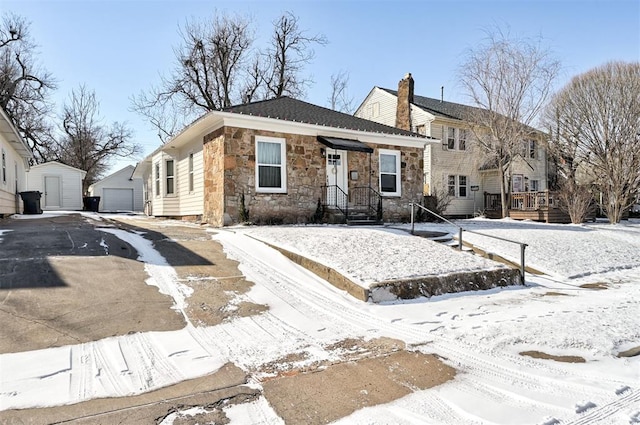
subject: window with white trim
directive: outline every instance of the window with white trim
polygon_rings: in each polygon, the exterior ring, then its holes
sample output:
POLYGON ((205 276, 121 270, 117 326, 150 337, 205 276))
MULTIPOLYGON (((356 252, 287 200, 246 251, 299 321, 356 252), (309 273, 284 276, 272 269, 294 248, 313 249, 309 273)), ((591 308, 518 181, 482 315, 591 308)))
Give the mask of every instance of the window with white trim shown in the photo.
POLYGON ((469 136, 469 130, 452 127, 444 127, 443 130, 447 129, 442 133, 447 137, 443 142, 443 150, 456 150, 465 151, 467 148, 467 144, 469 136))
POLYGON ((530 186, 529 190, 535 192, 536 192, 540 190, 540 181, 538 180, 529 180, 530 186))
POLYGON ((255 140, 256 160, 256 167, 255 171, 256 187, 256 192, 273 193, 286 193, 286 140, 282 138, 277 138, 262 136, 256 136, 255 140))
POLYGON ((160 163, 158 162, 159 163, 155 163, 154 169, 155 175, 154 177, 155 181, 155 195, 158 196, 160 195, 160 163))
POLYGON ((1 156, 2 158, 2 182, 5 186, 7 182, 7 175, 6 158, 6 154, 4 150, 3 148, 1 156))
POLYGON ((448 194, 453 197, 460 198, 466 198, 468 191, 468 180, 467 176, 461 175, 448 175, 447 180, 448 194))
POLYGON ((536 141, 532 139, 533 140, 527 140, 522 143, 522 154, 524 158, 529 159, 536 159, 537 155, 537 145, 536 141))
POLYGON ((389 150, 379 149, 379 185, 381 194, 387 196, 401 196, 401 151, 389 150))
POLYGON ((166 194, 169 195, 174 194, 174 185, 175 181, 174 168, 174 159, 170 159, 165 161, 166 169, 166 194))
POLYGON ((194 188, 194 155, 193 153, 189 153, 188 162, 188 190, 189 192, 193 192, 194 188))
POLYGON ((456 129, 452 127, 448 127, 447 130, 447 146, 448 150, 454 150, 455 148, 456 133, 456 129))

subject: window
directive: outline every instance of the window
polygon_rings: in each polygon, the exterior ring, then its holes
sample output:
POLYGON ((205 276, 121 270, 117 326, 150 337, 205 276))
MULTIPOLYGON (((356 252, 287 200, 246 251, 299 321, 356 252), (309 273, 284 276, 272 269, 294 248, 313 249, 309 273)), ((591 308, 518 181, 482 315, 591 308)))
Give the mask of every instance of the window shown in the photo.
POLYGON ((447 147, 450 151, 455 149, 455 130, 457 129, 448 126, 447 131, 447 147))
POLYGON ((456 176, 452 175, 448 175, 448 195, 451 196, 455 197, 456 195, 456 176))
POLYGON ((15 160, 14 162, 14 170, 15 188, 15 192, 18 193, 19 193, 19 185, 18 168, 18 164, 15 160))
POLYGON ((156 163, 154 168, 155 168, 155 194, 157 196, 161 195, 160 194, 160 164, 156 163))
POLYGON ((270 193, 286 193, 286 143, 285 139, 260 136, 257 136, 255 141, 256 147, 256 191, 270 193))
POLYGON ((529 158, 534 159, 537 157, 536 152, 536 144, 535 140, 529 140, 529 158))
POLYGON ((458 176, 458 196, 461 197, 467 197, 467 177, 465 176, 458 176))
POLYGON ((461 175, 449 175, 447 180, 448 194, 453 197, 466 198, 468 189, 468 181, 467 176, 461 175))
POLYGON ((515 192, 523 192, 524 190, 524 182, 523 175, 519 174, 514 174, 512 177, 512 191, 515 192))
POLYGON ((469 133, 467 129, 460 129, 453 127, 446 127, 446 142, 443 142, 443 150, 456 150, 465 151, 467 146, 467 142, 469 133))
POLYGON ((467 134, 467 130, 463 129, 459 129, 459 134, 458 149, 461 150, 466 150, 467 134))
POLYGON ((539 181, 540 180, 530 180, 530 191, 534 191, 535 192, 539 191, 540 186, 539 181))
POLYGON ((166 160, 165 165, 166 163, 166 193, 167 195, 174 194, 174 161, 172 160, 166 160))
POLYGON ((380 164, 379 179, 380 191, 383 195, 392 196, 401 196, 401 176, 400 171, 401 167, 400 160, 400 151, 386 150, 381 149, 379 152, 379 166, 380 164))
POLYGON ((375 102, 372 106, 372 117, 374 118, 379 117, 380 113, 380 106, 379 102, 375 102))
POLYGON ((522 150, 522 154, 525 159, 529 158, 534 160, 537 156, 537 145, 535 140, 528 140, 523 142, 522 150))
POLYGON ((4 150, 2 150, 2 155, 1 153, 2 159, 2 183, 6 185, 7 181, 7 175, 6 158, 6 154, 4 150))
POLYGON ((190 153, 188 159, 188 190, 189 192, 193 192, 194 188, 194 157, 193 153, 190 153))

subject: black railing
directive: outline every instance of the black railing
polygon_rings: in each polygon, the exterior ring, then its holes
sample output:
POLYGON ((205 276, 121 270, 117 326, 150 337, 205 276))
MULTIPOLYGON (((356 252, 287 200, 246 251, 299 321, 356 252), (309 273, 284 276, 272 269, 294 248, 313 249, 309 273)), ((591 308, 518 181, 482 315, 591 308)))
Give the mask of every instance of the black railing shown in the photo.
POLYGON ((344 216, 346 220, 350 219, 350 214, 354 214, 358 215, 363 214, 378 221, 382 221, 382 198, 379 192, 372 188, 367 186, 351 188, 348 196, 338 185, 325 185, 321 187, 322 194, 321 203, 325 207, 338 209, 344 216))
POLYGON ((368 186, 364 186, 362 187, 355 187, 350 190, 349 197, 349 202, 352 207, 372 217, 376 217, 377 221, 382 219, 381 202, 381 194, 374 189, 368 186))
POLYGON ((348 196, 341 188, 336 185, 321 185, 322 197, 322 205, 328 207, 334 207, 343 213, 347 218, 348 214, 349 204, 349 200, 348 196))

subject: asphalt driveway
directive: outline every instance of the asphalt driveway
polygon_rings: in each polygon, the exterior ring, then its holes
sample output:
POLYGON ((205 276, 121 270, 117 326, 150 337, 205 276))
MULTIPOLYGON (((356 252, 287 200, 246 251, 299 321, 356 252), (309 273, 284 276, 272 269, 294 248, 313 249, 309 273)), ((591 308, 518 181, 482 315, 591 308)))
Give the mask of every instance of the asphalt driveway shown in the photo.
POLYGON ((5 219, 0 221, 0 338, 0 353, 24 351, 86 342, 135 332, 183 329, 185 323, 182 316, 171 309, 173 302, 171 298, 158 292, 156 287, 145 285, 147 275, 135 249, 115 236, 98 229, 113 226, 117 223, 73 214, 61 216, 35 216, 30 219, 5 219))

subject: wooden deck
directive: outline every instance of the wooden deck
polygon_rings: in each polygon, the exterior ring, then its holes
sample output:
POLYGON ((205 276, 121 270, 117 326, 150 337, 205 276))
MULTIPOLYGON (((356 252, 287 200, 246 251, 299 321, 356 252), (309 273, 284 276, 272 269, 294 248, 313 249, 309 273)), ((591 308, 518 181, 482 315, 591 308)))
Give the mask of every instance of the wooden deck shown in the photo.
MULTIPOLYGON (((518 220, 529 220, 550 223, 571 223, 569 215, 560 209, 557 193, 548 191, 542 191, 540 192, 522 192, 512 193, 509 211, 509 217, 518 220)), ((485 216, 489 218, 501 218, 501 207, 500 194, 485 193, 485 216)))

